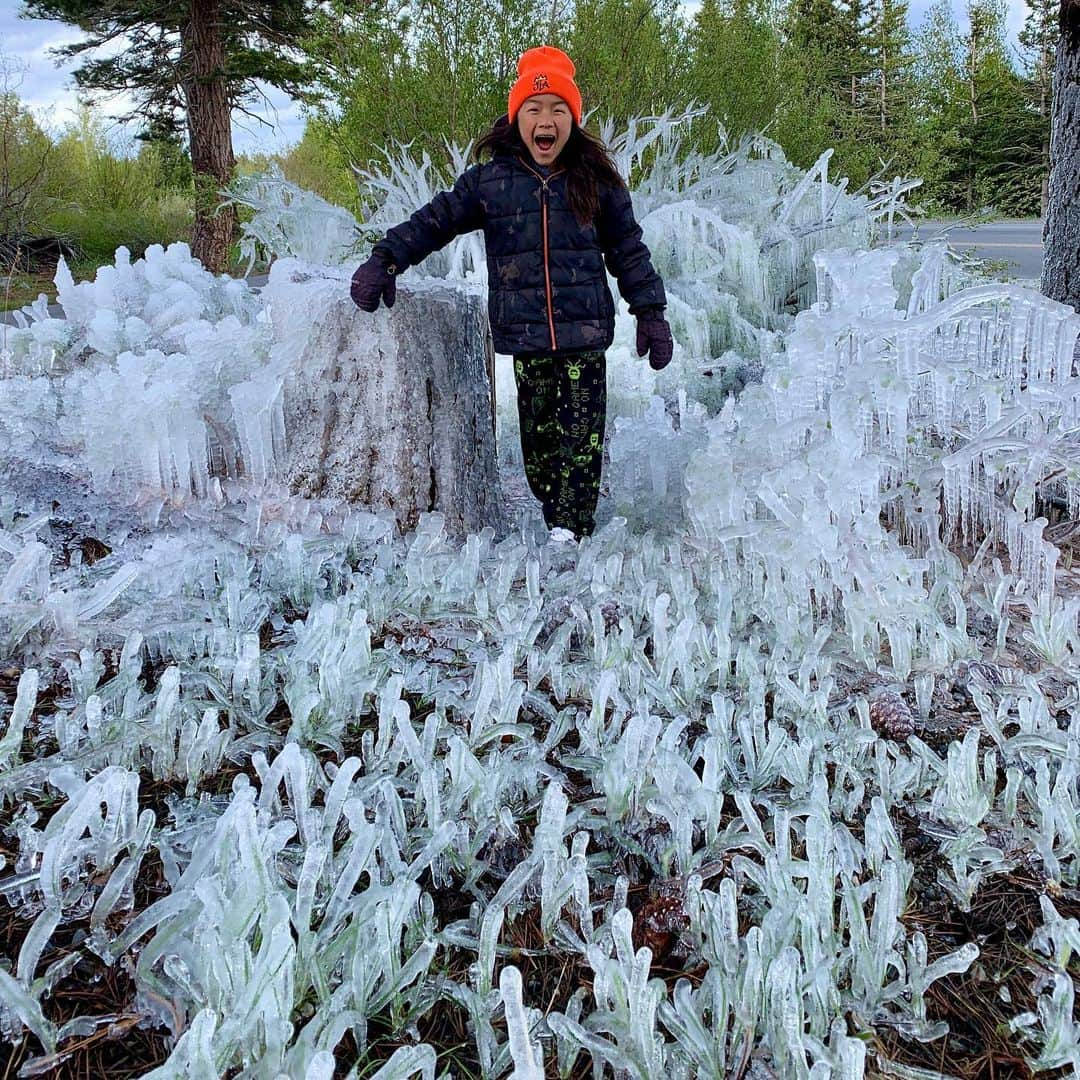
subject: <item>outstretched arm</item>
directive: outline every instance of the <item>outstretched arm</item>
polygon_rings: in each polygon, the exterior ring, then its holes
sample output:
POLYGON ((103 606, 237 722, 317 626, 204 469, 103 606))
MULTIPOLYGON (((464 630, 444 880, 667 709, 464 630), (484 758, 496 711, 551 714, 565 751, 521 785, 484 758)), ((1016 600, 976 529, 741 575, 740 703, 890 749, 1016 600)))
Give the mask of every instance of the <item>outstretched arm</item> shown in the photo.
POLYGON ((483 210, 478 189, 478 166, 472 166, 459 177, 450 191, 440 192, 427 204, 419 209, 406 221, 388 230, 384 238, 375 245, 373 253, 383 256, 397 273, 420 262, 433 252, 440 249, 457 236, 483 226, 483 210))

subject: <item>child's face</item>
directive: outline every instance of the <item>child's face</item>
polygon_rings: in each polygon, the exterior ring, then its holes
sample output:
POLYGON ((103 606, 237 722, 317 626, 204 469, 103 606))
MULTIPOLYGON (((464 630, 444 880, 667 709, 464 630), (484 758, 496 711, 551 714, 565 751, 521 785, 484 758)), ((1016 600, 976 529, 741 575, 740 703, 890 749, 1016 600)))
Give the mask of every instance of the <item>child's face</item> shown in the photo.
POLYGON ((536 163, 546 166, 552 165, 566 144, 572 129, 572 118, 569 106, 562 98, 549 93, 528 97, 517 113, 517 125, 522 139, 536 163))

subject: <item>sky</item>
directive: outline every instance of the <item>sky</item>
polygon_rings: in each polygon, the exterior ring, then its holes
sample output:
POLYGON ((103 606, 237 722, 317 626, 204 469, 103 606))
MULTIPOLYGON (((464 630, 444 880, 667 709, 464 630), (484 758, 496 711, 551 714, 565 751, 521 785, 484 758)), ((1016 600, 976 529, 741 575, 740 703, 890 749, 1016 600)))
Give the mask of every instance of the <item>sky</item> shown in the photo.
MULTIPOLYGON (((11 86, 46 130, 57 132, 73 119, 76 97, 71 72, 76 65, 73 61, 58 69, 49 49, 78 40, 82 33, 61 22, 21 19, 22 0, 0 0, 0 55, 15 69, 9 77, 11 86)), ((299 107, 284 94, 272 87, 266 87, 264 100, 249 110, 267 121, 262 123, 241 114, 235 114, 233 124, 234 149, 239 153, 257 151, 272 152, 283 150, 299 141, 303 133, 304 120, 299 107)), ((1024 0, 1007 0, 1009 33, 1014 45, 1025 16, 1024 0)), ((932 0, 910 0, 910 21, 914 27, 919 23, 932 0)), ((130 103, 128 99, 121 97, 102 104, 106 115, 121 114, 130 103)), ((134 134, 134 125, 126 130, 116 124, 115 134, 120 141, 134 134)), ((953 0, 958 22, 964 24, 964 0, 953 0)))

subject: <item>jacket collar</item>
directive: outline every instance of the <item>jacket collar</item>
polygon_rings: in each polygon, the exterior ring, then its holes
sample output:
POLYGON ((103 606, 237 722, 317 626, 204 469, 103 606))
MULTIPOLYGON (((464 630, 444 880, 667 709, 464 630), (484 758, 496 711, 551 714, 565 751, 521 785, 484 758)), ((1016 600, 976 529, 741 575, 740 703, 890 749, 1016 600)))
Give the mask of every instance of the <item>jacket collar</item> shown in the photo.
POLYGON ((514 158, 520 165, 530 173, 542 181, 548 181, 566 172, 565 168, 557 168, 550 170, 546 177, 540 172, 526 161, 522 155, 518 154, 514 158))

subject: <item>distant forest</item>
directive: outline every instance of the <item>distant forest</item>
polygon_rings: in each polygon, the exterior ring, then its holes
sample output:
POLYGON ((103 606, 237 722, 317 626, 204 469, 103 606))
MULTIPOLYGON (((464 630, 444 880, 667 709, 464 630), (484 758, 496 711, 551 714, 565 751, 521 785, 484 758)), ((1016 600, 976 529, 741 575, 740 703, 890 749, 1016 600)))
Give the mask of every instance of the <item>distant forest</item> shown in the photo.
MULTIPOLYGON (((1053 57, 1059 34, 1057 0, 1032 0, 1018 50, 1007 41, 1005 0, 969 0, 965 30, 957 24, 950 0, 937 0, 918 27, 911 28, 907 0, 706 0, 691 18, 676 0, 550 0, 543 6, 520 0, 456 0, 362 5, 334 0, 338 12, 316 18, 316 32, 305 46, 326 96, 313 110, 309 133, 340 163, 371 155, 389 139, 413 141, 437 160, 445 155, 444 138, 464 145, 502 112, 520 49, 544 40, 563 48, 575 59, 586 108, 621 125, 630 118, 701 102, 734 140, 761 131, 779 143, 792 161, 806 168, 827 147, 835 148, 833 172, 849 177, 854 190, 878 174, 921 176, 926 183, 920 197, 934 210, 966 214, 989 206, 1002 215, 1027 216, 1041 213, 1048 162, 1053 57)), ((715 147, 716 126, 703 125, 699 138, 715 147)))
MULTIPOLYGON (((962 30, 948 0, 938 0, 914 28, 903 0, 705 0, 691 16, 677 0, 395 0, 384 4, 331 0, 307 16, 290 61, 305 72, 306 134, 284 155, 240 155, 238 172, 254 172, 277 160, 288 178, 362 213, 352 166, 379 160, 384 147, 406 142, 450 175, 448 143, 467 144, 503 112, 519 51, 541 41, 561 46, 574 58, 591 126, 608 117, 621 127, 630 117, 680 110, 694 102, 710 108, 690 140, 704 150, 760 132, 777 142, 796 165, 809 166, 825 147, 836 150, 830 173, 849 177, 851 189, 898 175, 924 178, 916 200, 932 213, 973 213, 985 208, 1006 216, 1039 215, 1043 209, 1048 162, 1053 54, 1058 35, 1058 0, 1032 0, 1018 49, 1008 42, 1004 0, 970 0, 962 30)), ((182 118, 149 113, 139 138, 125 145, 106 134, 105 113, 87 108, 65 132, 46 131, 19 99, 18 57, 0 59, 0 237, 61 235, 89 262, 109 261, 121 242, 133 250, 185 236, 193 210, 192 173, 182 118)))

